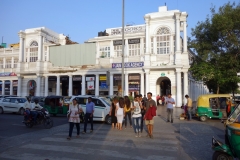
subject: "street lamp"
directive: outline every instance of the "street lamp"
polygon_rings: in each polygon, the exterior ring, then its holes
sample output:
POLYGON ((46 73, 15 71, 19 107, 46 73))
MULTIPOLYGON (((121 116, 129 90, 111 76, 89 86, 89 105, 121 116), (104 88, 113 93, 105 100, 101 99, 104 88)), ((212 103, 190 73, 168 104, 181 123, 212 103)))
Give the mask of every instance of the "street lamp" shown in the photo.
MULTIPOLYGON (((121 81, 122 89, 122 97, 124 97, 124 5, 124 0, 122 0, 122 74, 121 78, 122 82, 121 81)), ((129 83, 127 82, 125 82, 125 83, 129 83)))

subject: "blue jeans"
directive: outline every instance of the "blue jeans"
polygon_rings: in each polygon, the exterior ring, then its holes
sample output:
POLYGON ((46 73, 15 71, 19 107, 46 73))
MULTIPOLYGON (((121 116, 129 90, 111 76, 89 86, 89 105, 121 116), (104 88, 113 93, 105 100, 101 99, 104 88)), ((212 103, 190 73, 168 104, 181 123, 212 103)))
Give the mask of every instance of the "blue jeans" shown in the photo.
POLYGON ((142 117, 133 117, 134 129, 135 133, 141 132, 141 121, 142 117))
POLYGON ((187 111, 188 109, 188 120, 191 120, 192 118, 192 108, 190 107, 188 107, 187 111))
POLYGON ((35 124, 36 122, 36 120, 38 113, 37 111, 30 111, 31 116, 32 115, 34 122, 35 124))

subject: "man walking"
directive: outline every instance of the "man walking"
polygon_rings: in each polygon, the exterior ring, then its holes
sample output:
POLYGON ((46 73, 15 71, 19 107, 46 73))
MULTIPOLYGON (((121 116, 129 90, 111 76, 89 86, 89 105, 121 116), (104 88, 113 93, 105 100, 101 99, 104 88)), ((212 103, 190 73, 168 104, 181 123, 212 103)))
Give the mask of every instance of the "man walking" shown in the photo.
POLYGON ((86 132, 86 131, 88 120, 90 120, 91 126, 90 134, 91 133, 93 132, 93 116, 95 104, 92 102, 92 98, 90 97, 89 96, 88 101, 86 105, 86 112, 84 118, 85 122, 84 123, 84 131, 81 133, 85 134, 86 132))
MULTIPOLYGON (((152 93, 150 92, 147 93, 147 98, 148 98, 146 102, 145 111, 145 113, 147 113, 149 108, 150 108, 150 104, 151 105, 154 107, 158 106, 156 104, 156 103, 152 98, 152 93)), ((153 119, 151 120, 145 120, 145 125, 146 125, 148 130, 148 134, 147 137, 153 138, 152 132, 153 134, 153 127, 154 121, 153 119)))
POLYGON ((173 104, 175 104, 175 100, 170 96, 172 96, 169 92, 168 97, 166 100, 167 108, 167 122, 170 122, 170 115, 171 117, 171 123, 173 123, 173 104))
POLYGON ((190 121, 192 118, 192 102, 191 98, 187 95, 185 95, 185 97, 187 100, 187 105, 186 103, 188 117, 188 121, 190 121))

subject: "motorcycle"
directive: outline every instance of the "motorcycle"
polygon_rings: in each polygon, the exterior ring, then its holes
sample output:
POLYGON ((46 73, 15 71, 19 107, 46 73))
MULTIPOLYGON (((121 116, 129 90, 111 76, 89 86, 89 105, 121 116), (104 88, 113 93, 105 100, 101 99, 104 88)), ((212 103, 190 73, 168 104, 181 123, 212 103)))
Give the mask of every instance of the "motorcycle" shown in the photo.
POLYGON ((52 128, 53 124, 53 120, 51 118, 49 113, 47 109, 43 108, 40 110, 36 110, 38 113, 36 120, 36 123, 34 123, 34 120, 32 115, 30 113, 29 118, 27 118, 27 114, 25 110, 24 115, 24 119, 23 123, 29 128, 31 128, 35 125, 39 125, 43 124, 44 126, 44 128, 48 129, 52 128))
POLYGON ((225 127, 226 127, 225 134, 225 144, 217 140, 213 137, 212 140, 212 149, 215 151, 212 157, 213 160, 217 160, 221 159, 228 160, 232 160, 235 158, 236 158, 240 159, 240 105, 238 105, 231 114, 228 118, 224 123, 225 127))

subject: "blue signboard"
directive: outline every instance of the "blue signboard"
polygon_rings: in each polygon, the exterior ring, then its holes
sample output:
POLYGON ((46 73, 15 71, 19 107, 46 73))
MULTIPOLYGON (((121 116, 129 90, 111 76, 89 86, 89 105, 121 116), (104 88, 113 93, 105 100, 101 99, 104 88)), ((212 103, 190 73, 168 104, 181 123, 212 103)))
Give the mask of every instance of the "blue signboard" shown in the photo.
MULTIPOLYGON (((144 66, 144 62, 127 62, 124 64, 124 68, 136 68, 143 67, 144 66)), ((122 68, 122 63, 112 63, 112 68, 122 68)))
POLYGON ((103 89, 108 89, 108 87, 106 83, 107 82, 99 82, 101 83, 100 88, 103 89))

